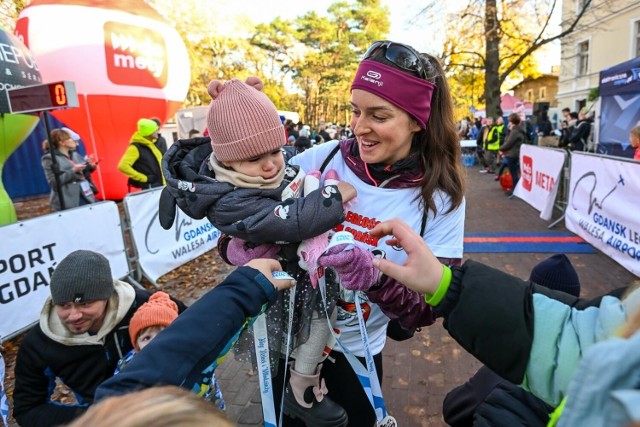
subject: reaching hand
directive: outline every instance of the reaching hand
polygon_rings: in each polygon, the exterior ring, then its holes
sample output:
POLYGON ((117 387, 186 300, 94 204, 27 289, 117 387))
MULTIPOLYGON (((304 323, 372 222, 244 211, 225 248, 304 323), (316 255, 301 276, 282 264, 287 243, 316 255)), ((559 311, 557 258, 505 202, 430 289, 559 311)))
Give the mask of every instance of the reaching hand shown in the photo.
POLYGON ((254 259, 261 258, 277 259, 280 247, 271 243, 266 243, 255 246, 253 246, 241 239, 233 237, 227 245, 226 255, 227 259, 234 265, 238 266, 243 265, 254 259))
POLYGON ((280 291, 291 288, 296 285, 296 281, 292 279, 277 279, 273 277, 273 271, 283 271, 280 263, 272 259, 255 259, 246 263, 245 265, 256 269, 260 271, 273 285, 278 291, 280 291))
POLYGON ((441 264, 425 243, 422 238, 400 219, 393 219, 379 224, 369 232, 374 237, 393 236, 385 242, 391 246, 401 246, 409 257, 402 266, 388 260, 375 258, 373 263, 381 272, 403 284, 413 290, 421 293, 434 294, 438 287, 443 274, 443 269, 441 264))
POLYGON ((356 245, 350 248, 345 244, 339 244, 328 249, 318 260, 318 264, 326 268, 331 268, 337 273, 340 278, 341 285, 348 290, 363 290, 365 291, 378 282, 380 273, 374 266, 372 262, 374 258, 372 253, 356 245))

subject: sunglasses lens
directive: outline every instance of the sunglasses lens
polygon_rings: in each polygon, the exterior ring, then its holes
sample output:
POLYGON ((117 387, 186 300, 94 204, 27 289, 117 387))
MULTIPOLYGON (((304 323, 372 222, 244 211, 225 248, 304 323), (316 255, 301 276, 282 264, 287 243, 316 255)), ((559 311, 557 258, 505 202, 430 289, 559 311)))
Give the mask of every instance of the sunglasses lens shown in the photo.
POLYGON ((385 57, 398 66, 407 70, 421 72, 422 70, 422 65, 418 56, 411 50, 403 45, 395 44, 391 44, 387 49, 385 57))
POLYGON ((384 45, 384 41, 375 41, 369 48, 365 53, 363 57, 363 59, 367 59, 371 57, 380 47, 384 45))

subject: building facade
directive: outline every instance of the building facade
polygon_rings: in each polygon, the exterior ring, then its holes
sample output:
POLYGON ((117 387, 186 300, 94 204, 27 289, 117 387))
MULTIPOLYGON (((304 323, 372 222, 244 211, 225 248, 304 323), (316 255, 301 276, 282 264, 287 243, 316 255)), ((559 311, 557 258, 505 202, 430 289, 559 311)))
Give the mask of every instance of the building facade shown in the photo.
MULTIPOLYGON (((585 107, 590 110, 594 105, 594 101, 589 101, 594 95, 599 85, 599 74, 601 70, 640 56, 640 0, 593 0, 573 33, 561 40, 561 63, 558 83, 557 104, 559 108, 569 107, 573 112, 585 107)), ((563 31, 572 23, 586 0, 564 0, 563 5, 563 31)))
POLYGON ((532 104, 543 102, 549 103, 549 107, 557 107, 558 77, 557 75, 549 74, 543 74, 542 76, 535 78, 526 78, 512 88, 515 96, 524 101, 529 102, 532 104))

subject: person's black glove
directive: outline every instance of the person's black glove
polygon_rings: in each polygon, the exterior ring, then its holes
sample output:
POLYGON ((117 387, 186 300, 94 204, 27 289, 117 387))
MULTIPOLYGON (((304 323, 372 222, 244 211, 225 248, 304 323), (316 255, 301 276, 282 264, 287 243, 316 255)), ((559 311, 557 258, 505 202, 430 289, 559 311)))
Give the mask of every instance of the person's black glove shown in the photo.
POLYGON ((146 183, 150 186, 154 183, 158 181, 158 180, 157 176, 153 174, 149 174, 148 176, 147 174, 147 181, 146 183))

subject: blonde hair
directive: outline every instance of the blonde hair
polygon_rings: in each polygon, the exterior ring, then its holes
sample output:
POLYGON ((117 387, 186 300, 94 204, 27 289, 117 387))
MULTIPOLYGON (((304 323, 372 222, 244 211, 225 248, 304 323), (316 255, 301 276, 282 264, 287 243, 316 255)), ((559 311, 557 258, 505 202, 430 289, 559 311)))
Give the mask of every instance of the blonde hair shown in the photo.
POLYGON ((640 140, 640 125, 638 125, 631 129, 630 134, 632 136, 640 140))
POLYGON ((99 427, 210 427, 233 427, 234 425, 215 405, 198 397, 194 394, 175 386, 161 386, 146 389, 120 396, 111 397, 89 408, 87 412, 66 427, 82 427, 86 426, 99 427))

